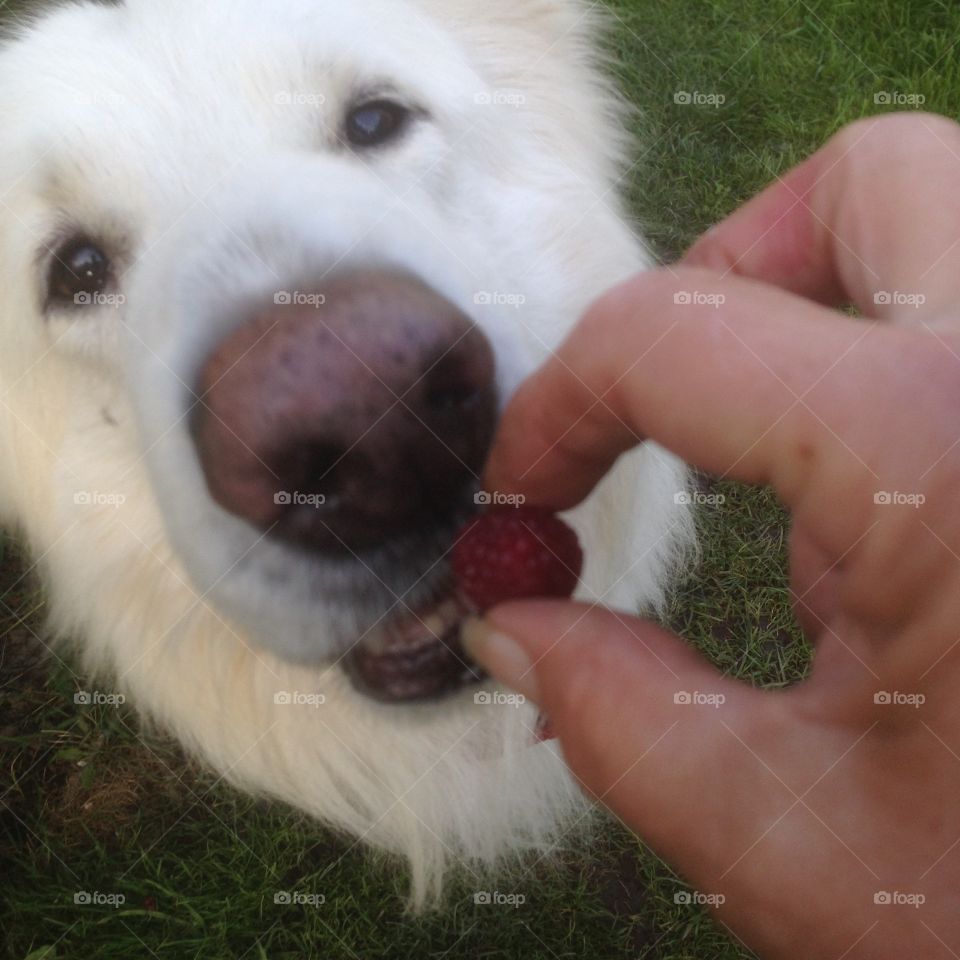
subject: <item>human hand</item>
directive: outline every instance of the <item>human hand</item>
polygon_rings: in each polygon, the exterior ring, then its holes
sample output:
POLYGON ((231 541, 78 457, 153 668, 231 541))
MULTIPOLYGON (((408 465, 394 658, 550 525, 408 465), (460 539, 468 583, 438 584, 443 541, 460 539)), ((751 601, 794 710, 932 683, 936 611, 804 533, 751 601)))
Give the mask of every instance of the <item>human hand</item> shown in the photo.
POLYGON ((858 122, 698 242, 679 267, 637 276, 597 302, 552 360, 521 388, 505 415, 484 485, 559 509, 576 505, 638 438, 652 438, 706 471, 772 487, 791 513, 790 577, 796 615, 816 650, 811 677, 787 691, 762 691, 722 676, 681 639, 653 624, 594 607, 562 602, 515 603, 496 608, 467 640, 473 654, 502 680, 546 710, 574 775, 704 893, 723 895, 716 916, 763 957, 844 959, 960 956, 960 267, 960 126, 927 114, 858 122), (676 304, 679 290, 722 295, 722 303, 676 304), (679 691, 712 693, 719 707, 674 702, 679 691), (867 319, 853 319, 833 308, 852 302, 867 319))

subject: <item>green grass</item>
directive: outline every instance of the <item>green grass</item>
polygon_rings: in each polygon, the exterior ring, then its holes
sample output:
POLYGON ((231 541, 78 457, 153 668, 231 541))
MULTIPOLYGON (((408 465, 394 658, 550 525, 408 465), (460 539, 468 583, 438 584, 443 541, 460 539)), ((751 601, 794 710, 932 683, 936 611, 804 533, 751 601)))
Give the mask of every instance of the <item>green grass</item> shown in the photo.
MULTIPOLYGON (((24 561, 13 544, 0 542, 0 900, 0 958, 180 958, 443 957, 729 960, 749 956, 702 913, 673 903, 681 882, 633 837, 613 826, 588 850, 569 850, 556 863, 496 879, 496 889, 523 893, 528 901, 517 909, 475 907, 468 887, 453 892, 447 912, 413 920, 402 912, 403 873, 288 811, 241 797, 186 761, 170 743, 143 738, 125 709, 76 710, 72 695, 81 685, 67 665, 37 660, 38 592, 22 575, 24 561), (123 893, 121 908, 75 906, 72 895, 81 890, 123 893), (277 906, 272 900, 278 889, 323 894, 323 906, 277 906)), ((951 0, 671 0, 609 0, 617 29, 610 41, 618 79, 640 111, 635 121, 643 145, 623 186, 659 257, 672 259, 705 228, 828 138, 842 123, 885 109, 873 100, 882 91, 924 95, 926 108, 954 116, 960 87, 960 59, 949 52, 960 29, 960 11, 951 0), (675 104, 677 91, 724 95, 721 107, 675 104)), ((701 513, 704 559, 673 599, 671 622, 723 669, 750 682, 780 686, 802 677, 809 657, 789 613, 785 588, 785 519, 769 495, 725 483, 713 487, 726 501, 701 513)))

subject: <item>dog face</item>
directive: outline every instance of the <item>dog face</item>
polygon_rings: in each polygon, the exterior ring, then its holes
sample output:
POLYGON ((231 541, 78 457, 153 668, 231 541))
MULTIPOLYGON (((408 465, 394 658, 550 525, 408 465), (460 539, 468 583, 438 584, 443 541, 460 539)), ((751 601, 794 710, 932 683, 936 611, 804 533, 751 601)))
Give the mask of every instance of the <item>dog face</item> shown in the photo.
MULTIPOLYGON (((107 491, 91 490, 81 462, 65 460, 78 496, 119 499, 144 469, 176 556, 196 591, 261 645, 284 657, 313 664, 340 658, 360 641, 373 663, 371 691, 389 698, 426 695, 456 684, 469 672, 450 644, 460 610, 450 602, 446 556, 458 525, 470 511, 498 412, 517 385, 569 326, 597 284, 570 282, 596 266, 563 236, 583 213, 569 207, 605 160, 582 149, 557 160, 567 133, 564 116, 524 109, 539 96, 520 67, 524 46, 562 41, 561 9, 554 5, 501 31, 497 75, 483 59, 480 29, 461 4, 440 10, 406 2, 162 5, 133 0, 118 7, 67 7, 5 53, 2 84, 22 93, 6 110, 3 161, 8 192, 3 264, 21 301, 3 314, 25 349, 6 366, 10 383, 36 363, 58 367, 62 395, 45 400, 57 423, 69 420, 72 442, 120 453, 122 471, 107 491), (403 674, 395 689, 377 689, 380 653, 387 670, 403 674)), ((601 272, 622 271, 622 255, 601 272)))
MULTIPOLYGON (((459 522, 475 508, 478 477, 499 414, 520 380, 548 353, 596 296, 646 262, 614 197, 623 152, 615 101, 596 66, 590 10, 578 0, 163 0, 128 0, 120 5, 73 4, 41 14, 0 49, 0 517, 25 535, 46 581, 53 631, 76 639, 87 670, 112 674, 130 702, 240 787, 279 798, 410 862, 415 901, 436 893, 450 860, 488 863, 518 847, 544 849, 561 825, 583 815, 583 801, 550 744, 532 745, 536 711, 528 705, 498 709, 468 691, 400 708, 375 702, 435 699, 470 676, 454 643, 460 610, 450 598, 446 556, 459 522)), ((658 604, 676 551, 690 536, 682 466, 649 444, 627 456, 572 518, 586 549, 581 595, 623 609, 658 604)))

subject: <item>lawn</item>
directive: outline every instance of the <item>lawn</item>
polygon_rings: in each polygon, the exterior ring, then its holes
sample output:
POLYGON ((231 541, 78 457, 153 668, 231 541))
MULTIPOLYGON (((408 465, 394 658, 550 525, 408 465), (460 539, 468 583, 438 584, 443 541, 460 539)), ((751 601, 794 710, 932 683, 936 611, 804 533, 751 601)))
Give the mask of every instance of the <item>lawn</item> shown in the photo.
MULTIPOLYGON (((582 848, 496 879, 494 889, 522 894, 525 903, 501 907, 474 904, 475 882, 452 892, 447 911, 415 919, 403 914, 403 873, 281 807, 255 802, 230 790, 184 759, 175 746, 139 731, 131 714, 111 707, 76 710, 73 695, 85 686, 66 663, 43 660, 34 636, 43 603, 13 542, 0 546, 0 919, 0 957, 12 960, 171 958, 457 958, 723 960, 752 956, 700 911, 675 899, 688 888, 640 842, 613 824, 582 848), (77 891, 122 892, 123 905, 91 907, 74 904, 77 891), (277 889, 323 892, 323 904, 274 904, 277 889)), ((925 108, 957 117, 960 67, 951 46, 960 33, 960 6, 943 0, 609 0, 613 29, 609 41, 615 76, 636 107, 637 159, 623 183, 633 211, 660 259, 672 260, 703 230, 854 118, 889 110, 899 97, 922 99, 925 108)), ((700 513, 703 559, 673 597, 671 623, 727 672, 752 683, 779 687, 803 677, 809 655, 789 612, 785 574, 786 519, 768 494, 706 479, 724 499, 700 513)))

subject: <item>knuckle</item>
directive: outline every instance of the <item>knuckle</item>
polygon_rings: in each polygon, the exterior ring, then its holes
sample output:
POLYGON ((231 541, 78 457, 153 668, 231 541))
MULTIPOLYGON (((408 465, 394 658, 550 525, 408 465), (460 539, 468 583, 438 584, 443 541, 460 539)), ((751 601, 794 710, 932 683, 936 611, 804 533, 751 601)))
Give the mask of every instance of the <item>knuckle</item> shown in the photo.
POLYGON ((735 237, 728 231, 713 227, 700 237, 687 254, 687 259, 695 260, 698 266, 720 274, 735 272, 743 257, 744 252, 741 246, 735 244, 735 237))
POLYGON ((710 270, 688 267, 675 267, 670 270, 656 269, 643 272, 603 295, 588 312, 584 319, 582 329, 587 336, 602 333, 607 326, 635 328, 635 318, 640 312, 652 322, 658 322, 666 326, 670 321, 667 314, 680 297, 694 289, 697 283, 712 281, 715 286, 719 282, 717 276, 710 270))
POLYGON ((916 155, 918 151, 928 151, 932 143, 960 145, 960 124, 948 118, 932 113, 911 111, 864 118, 847 125, 832 139, 833 147, 842 156, 846 156, 855 161, 863 157, 874 157, 889 165, 891 155, 916 155))

